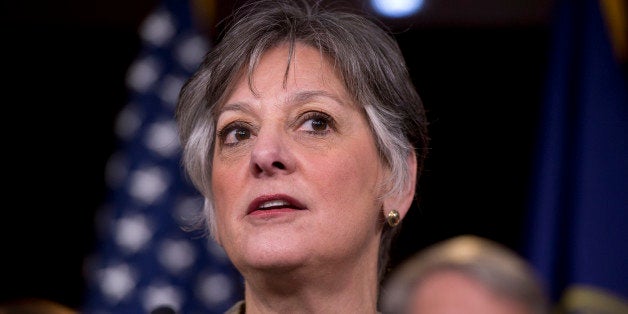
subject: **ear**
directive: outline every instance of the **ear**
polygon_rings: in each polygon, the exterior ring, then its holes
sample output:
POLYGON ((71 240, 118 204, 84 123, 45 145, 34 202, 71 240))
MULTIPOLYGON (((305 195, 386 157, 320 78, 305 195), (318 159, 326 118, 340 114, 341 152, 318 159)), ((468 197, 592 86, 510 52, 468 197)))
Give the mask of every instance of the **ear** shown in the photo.
POLYGON ((407 158, 408 167, 407 169, 408 173, 407 174, 409 179, 402 192, 398 194, 394 194, 389 196, 384 199, 383 206, 385 216, 389 211, 394 210, 398 211, 402 220, 404 218, 411 206, 415 196, 417 172, 417 165, 416 154, 414 150, 411 150, 411 152, 407 158))

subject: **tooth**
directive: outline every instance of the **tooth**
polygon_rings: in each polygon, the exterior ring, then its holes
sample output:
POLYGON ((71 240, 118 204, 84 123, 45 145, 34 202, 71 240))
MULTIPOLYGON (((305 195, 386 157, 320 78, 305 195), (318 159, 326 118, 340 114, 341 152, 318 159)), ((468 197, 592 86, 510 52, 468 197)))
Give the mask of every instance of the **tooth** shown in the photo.
POLYGON ((275 206, 283 206, 290 205, 289 203, 283 200, 274 200, 266 202, 265 202, 260 205, 259 208, 263 209, 275 206))

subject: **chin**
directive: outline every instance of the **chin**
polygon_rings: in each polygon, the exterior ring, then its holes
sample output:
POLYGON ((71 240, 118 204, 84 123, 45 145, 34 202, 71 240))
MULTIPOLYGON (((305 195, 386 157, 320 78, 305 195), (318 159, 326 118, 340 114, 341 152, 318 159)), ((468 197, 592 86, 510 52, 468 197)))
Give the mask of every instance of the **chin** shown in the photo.
POLYGON ((267 271, 272 272, 279 271, 283 272, 296 269, 307 264, 310 254, 300 246, 294 244, 290 245, 275 242, 271 245, 265 244, 251 244, 237 263, 238 268, 242 268, 260 271, 267 271))

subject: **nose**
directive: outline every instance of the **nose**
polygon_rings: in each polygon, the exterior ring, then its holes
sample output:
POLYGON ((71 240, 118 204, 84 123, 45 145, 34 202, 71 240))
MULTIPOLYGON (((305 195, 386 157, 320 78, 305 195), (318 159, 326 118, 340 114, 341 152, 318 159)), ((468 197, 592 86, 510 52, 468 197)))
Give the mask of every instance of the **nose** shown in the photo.
POLYGON ((288 174, 294 171, 295 165, 294 159, 291 151, 287 144, 285 136, 280 130, 262 129, 258 134, 253 148, 251 153, 250 170, 255 177, 272 176, 279 174, 288 174))

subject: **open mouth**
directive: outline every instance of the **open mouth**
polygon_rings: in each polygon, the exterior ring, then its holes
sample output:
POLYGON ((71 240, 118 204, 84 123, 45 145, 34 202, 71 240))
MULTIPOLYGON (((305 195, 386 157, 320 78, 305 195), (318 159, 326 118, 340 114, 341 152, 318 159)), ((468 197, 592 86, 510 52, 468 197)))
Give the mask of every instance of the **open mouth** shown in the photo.
POLYGON ((297 201, 290 197, 283 195, 274 195, 272 196, 265 196, 256 198, 250 205, 248 213, 251 213, 255 211, 266 211, 282 209, 299 210, 305 209, 306 208, 297 201))
POLYGON ((267 210, 281 208, 302 209, 284 200, 272 200, 270 201, 264 202, 258 206, 257 210, 267 210))

